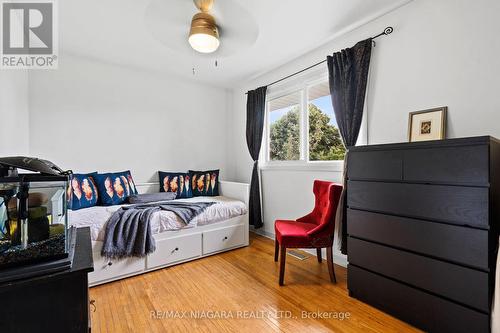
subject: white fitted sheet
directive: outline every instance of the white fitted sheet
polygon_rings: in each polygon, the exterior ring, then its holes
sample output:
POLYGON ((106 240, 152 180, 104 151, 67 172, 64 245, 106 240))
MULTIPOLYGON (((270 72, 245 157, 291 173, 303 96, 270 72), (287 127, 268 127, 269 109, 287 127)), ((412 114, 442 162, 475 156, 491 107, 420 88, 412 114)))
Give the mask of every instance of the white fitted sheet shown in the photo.
MULTIPOLYGON (((152 216, 151 225, 153 234, 156 234, 168 231, 177 230, 216 223, 238 216, 243 215, 247 213, 247 207, 243 202, 233 199, 221 196, 214 197, 196 197, 185 199, 176 199, 175 202, 215 202, 217 203, 209 207, 194 219, 187 225, 174 213, 169 211, 161 211, 155 212, 152 216)), ((91 237, 93 241, 103 241, 105 233, 105 225, 114 212, 124 205, 116 205, 114 206, 98 206, 72 211, 68 210, 69 224, 78 227, 90 227, 91 233, 91 237)))

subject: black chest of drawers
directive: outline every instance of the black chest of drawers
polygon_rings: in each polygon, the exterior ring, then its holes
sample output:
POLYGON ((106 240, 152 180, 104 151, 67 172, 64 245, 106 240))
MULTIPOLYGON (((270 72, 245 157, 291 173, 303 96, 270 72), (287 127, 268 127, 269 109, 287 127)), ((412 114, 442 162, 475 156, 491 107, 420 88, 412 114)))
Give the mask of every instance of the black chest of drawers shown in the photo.
POLYGON ((488 332, 490 328, 490 308, 494 286, 495 263, 498 244, 500 209, 500 142, 490 136, 426 142, 367 146, 353 148, 349 153, 347 197, 348 204, 347 219, 348 247, 348 287, 350 295, 387 312, 415 326, 431 332, 488 332))

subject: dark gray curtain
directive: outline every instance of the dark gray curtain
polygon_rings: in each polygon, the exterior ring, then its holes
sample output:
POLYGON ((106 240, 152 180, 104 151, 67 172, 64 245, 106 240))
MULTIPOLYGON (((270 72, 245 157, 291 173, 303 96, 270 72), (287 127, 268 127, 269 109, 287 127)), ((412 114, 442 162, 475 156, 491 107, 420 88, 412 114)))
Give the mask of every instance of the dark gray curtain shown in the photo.
POLYGON ((344 164, 344 170, 343 181, 344 189, 341 198, 338 215, 340 223, 338 230, 340 245, 340 249, 343 254, 347 254, 347 228, 346 213, 347 205, 346 196, 347 184, 348 152, 349 148, 355 145, 358 137, 362 120, 371 54, 372 44, 372 39, 368 39, 363 41, 358 42, 354 47, 343 50, 327 57, 327 62, 329 73, 329 85, 333 107, 341 136, 347 151, 344 164))
POLYGON ((247 95, 247 114, 246 133, 247 145, 251 156, 254 162, 250 187, 249 210, 249 218, 250 224, 259 229, 263 225, 261 207, 260 188, 258 163, 263 133, 265 110, 265 103, 267 87, 260 87, 255 90, 249 91, 247 95))

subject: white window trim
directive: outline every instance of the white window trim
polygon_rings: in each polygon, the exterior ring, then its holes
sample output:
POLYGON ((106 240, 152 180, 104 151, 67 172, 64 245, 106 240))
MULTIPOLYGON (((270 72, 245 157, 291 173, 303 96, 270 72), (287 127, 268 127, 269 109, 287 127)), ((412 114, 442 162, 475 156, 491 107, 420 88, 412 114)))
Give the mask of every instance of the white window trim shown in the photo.
MULTIPOLYGON (((308 88, 314 85, 328 80, 328 72, 321 71, 307 79, 300 77, 290 84, 285 88, 279 88, 275 89, 266 96, 266 101, 265 122, 260 160, 259 165, 260 169, 265 170, 302 171, 316 171, 343 172, 344 160, 330 161, 309 161, 309 141, 309 137, 308 133, 302 133, 309 130, 308 117, 304 117, 304 110, 307 110, 308 96, 308 88), (302 111, 300 114, 301 130, 300 137, 300 146, 301 159, 294 161, 271 161, 269 157, 269 139, 270 125, 268 120, 269 114, 268 107, 271 100, 290 94, 297 91, 301 91, 301 103, 302 111)), ((367 123, 366 120, 366 111, 365 109, 361 126, 358 144, 366 144, 367 123)))

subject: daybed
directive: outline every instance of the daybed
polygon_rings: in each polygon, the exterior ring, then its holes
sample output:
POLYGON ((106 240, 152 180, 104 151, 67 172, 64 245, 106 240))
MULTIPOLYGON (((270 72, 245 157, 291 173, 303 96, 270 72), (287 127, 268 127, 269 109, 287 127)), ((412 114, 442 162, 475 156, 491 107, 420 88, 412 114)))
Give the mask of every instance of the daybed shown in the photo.
MULTIPOLYGON (((110 206, 106 207, 98 206, 69 212, 70 224, 80 227, 91 227, 94 267, 94 272, 89 274, 89 285, 92 286, 116 280, 218 253, 249 245, 249 232, 247 208, 249 193, 249 184, 220 181, 219 186, 221 196, 213 197, 196 197, 188 199, 179 199, 175 201, 215 201, 216 203, 208 208, 188 225, 184 225, 174 213, 167 211, 159 211, 152 217, 151 226, 156 242, 156 251, 146 257, 140 258, 135 257, 118 260, 110 260, 101 256, 101 251, 105 225, 109 217, 121 206, 110 206)), ((152 192, 158 192, 159 184, 155 183, 136 184, 141 193, 152 192)))

